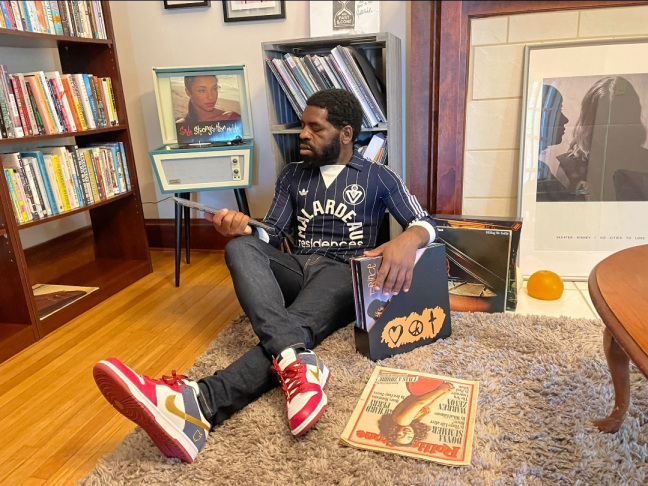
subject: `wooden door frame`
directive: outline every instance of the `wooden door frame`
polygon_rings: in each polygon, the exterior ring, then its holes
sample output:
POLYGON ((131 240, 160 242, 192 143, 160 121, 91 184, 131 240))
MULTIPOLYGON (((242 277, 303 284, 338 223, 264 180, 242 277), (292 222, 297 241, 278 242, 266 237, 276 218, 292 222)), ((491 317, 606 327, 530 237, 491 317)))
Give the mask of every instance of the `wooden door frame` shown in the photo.
POLYGON ((409 151, 409 184, 411 191, 431 213, 461 214, 462 206, 463 166, 468 55, 470 51, 469 27, 471 18, 550 11, 621 6, 646 5, 648 0, 584 1, 564 1, 411 1, 410 91, 408 147, 409 151))

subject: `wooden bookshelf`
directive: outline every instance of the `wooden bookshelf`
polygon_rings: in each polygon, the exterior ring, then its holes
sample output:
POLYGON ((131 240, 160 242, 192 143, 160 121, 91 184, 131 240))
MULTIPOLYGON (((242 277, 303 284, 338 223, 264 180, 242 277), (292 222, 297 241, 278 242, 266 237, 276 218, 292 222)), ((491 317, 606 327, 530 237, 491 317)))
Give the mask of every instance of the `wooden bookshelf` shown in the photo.
POLYGON ((42 142, 74 138, 74 142, 81 147, 95 143, 122 142, 125 150, 131 186, 131 190, 95 204, 23 224, 16 223, 6 179, 0 176, 0 279, 2 286, 0 297, 0 361, 5 360, 87 310, 123 289, 152 271, 135 164, 115 43, 109 2, 101 1, 108 39, 93 39, 0 29, 0 46, 14 48, 58 48, 62 74, 86 73, 111 78, 119 122, 119 126, 76 132, 0 140, 0 147, 11 145, 11 150, 35 150, 42 142), (99 289, 44 319, 39 318, 32 286, 38 283, 99 287, 99 289), (39 225, 45 232, 49 223, 87 212, 91 225, 26 249, 22 247, 20 231, 39 225))

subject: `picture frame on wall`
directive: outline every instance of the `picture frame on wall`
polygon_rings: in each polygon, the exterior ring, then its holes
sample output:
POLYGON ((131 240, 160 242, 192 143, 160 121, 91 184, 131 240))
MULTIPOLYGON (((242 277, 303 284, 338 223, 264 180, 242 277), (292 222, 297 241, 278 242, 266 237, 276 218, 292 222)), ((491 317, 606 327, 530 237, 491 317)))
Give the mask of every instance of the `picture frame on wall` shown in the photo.
POLYGON ((539 270, 552 270, 565 279, 585 280, 596 264, 616 251, 648 243, 648 228, 642 221, 648 208, 648 144, 647 140, 648 94, 648 38, 628 38, 599 41, 526 45, 525 50, 525 77, 521 124, 518 214, 524 221, 520 242, 520 267, 525 277, 539 270))
POLYGON ((211 2, 208 0, 200 0, 196 1, 188 0, 164 0, 164 9, 179 9, 183 8, 204 7, 210 7, 211 2))
POLYGON ((285 0, 275 1, 258 0, 256 1, 222 1, 223 6, 224 20, 226 22, 253 21, 260 20, 285 19, 285 0))

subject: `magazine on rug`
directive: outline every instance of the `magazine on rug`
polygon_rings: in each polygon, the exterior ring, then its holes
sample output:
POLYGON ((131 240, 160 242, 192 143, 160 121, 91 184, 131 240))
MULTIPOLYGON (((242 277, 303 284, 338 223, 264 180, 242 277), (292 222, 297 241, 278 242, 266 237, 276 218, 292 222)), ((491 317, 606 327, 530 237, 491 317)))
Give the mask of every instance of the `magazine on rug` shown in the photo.
POLYGON ((398 454, 454 466, 470 465, 471 460, 478 391, 478 382, 434 375, 420 372, 376 366, 341 437, 341 444, 361 449, 398 454))
POLYGON ((88 287, 61 285, 43 284, 35 284, 32 288, 35 298, 36 304, 40 319, 44 319, 49 316, 67 306, 93 292, 99 289, 96 287, 88 287))

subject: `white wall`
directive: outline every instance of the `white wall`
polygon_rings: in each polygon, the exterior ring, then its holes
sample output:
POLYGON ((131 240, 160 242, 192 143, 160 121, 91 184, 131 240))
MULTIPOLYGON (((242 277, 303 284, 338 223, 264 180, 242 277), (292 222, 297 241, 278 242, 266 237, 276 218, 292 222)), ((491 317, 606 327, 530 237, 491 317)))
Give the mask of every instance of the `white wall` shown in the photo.
MULTIPOLYGON (((222 3, 214 0, 209 8, 197 8, 165 10, 162 1, 130 2, 111 2, 116 45, 123 81, 128 114, 145 214, 146 218, 173 218, 173 204, 167 200, 158 204, 148 204, 168 197, 159 192, 147 152, 162 144, 154 93, 152 67, 196 65, 246 64, 248 72, 255 143, 253 186, 247 191, 252 217, 262 217, 269 206, 274 191, 275 171, 271 154, 265 86, 264 63, 261 47, 262 42, 309 37, 309 1, 286 1, 286 18, 277 20, 224 23, 223 18, 222 3)), ((409 9, 408 2, 381 2, 381 31, 392 33, 402 39, 404 60, 409 9)), ((214 192, 200 193, 199 201, 217 207, 237 208, 232 189, 214 192)), ((403 62, 403 80, 407 79, 404 74, 405 66, 403 62)))
MULTIPOLYGON (((648 36, 648 6, 637 6, 527 14, 474 19, 471 23, 471 40, 464 161, 463 200, 463 213, 488 216, 516 216, 517 210, 519 155, 524 68, 524 49, 526 44, 563 41, 581 41, 620 37, 648 36)), ((568 116, 575 123, 577 115, 568 116)))

